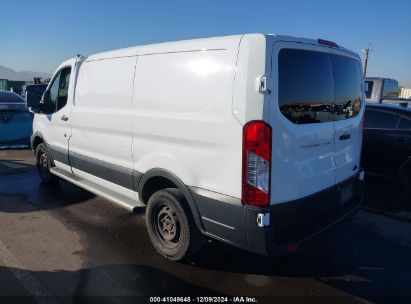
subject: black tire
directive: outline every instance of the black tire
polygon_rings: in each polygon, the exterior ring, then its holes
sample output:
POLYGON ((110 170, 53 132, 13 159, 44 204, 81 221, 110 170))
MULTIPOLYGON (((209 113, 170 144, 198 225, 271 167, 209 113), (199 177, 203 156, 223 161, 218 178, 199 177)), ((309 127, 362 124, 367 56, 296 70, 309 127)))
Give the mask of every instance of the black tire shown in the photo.
POLYGON ((172 188, 161 190, 154 193, 149 199, 146 210, 146 223, 149 236, 154 246, 159 253, 166 258, 173 261, 179 261, 187 257, 195 255, 201 247, 203 243, 203 236, 195 224, 190 210, 184 196, 180 190, 172 188))
POLYGON ((399 181, 403 188, 407 191, 411 192, 411 158, 408 158, 402 163, 399 169, 398 174, 399 181))
POLYGON ((52 166, 52 161, 50 157, 50 155, 45 145, 45 144, 42 143, 37 146, 36 151, 36 165, 38 173, 43 183, 48 184, 54 184, 58 182, 58 177, 50 173, 50 169, 52 166))

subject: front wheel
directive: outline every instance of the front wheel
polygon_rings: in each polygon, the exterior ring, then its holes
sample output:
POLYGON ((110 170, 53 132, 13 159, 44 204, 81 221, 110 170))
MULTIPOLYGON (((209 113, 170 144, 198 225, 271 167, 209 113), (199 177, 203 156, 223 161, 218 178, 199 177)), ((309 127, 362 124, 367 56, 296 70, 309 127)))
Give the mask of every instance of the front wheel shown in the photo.
POLYGON ((173 261, 179 261, 186 257, 194 255, 200 249, 202 242, 202 235, 195 224, 183 194, 178 189, 170 188, 169 189, 159 190, 151 196, 147 205, 146 214, 146 223, 149 236, 154 246, 159 253, 166 258, 173 261))
POLYGON ((43 183, 49 184, 53 184, 57 182, 58 182, 58 177, 52 174, 50 171, 51 166, 52 162, 48 151, 46 147, 43 143, 42 143, 37 146, 36 151, 36 165, 38 173, 43 183))

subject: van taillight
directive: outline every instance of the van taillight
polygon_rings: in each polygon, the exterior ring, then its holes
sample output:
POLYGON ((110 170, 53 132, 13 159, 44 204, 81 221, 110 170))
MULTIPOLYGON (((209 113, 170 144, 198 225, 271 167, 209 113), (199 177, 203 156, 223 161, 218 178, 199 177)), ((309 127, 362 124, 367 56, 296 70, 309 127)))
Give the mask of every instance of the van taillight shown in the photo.
POLYGON ((262 121, 251 121, 243 127, 242 176, 242 203, 255 206, 263 206, 269 204, 270 196, 271 162, 272 136, 271 127, 262 121))

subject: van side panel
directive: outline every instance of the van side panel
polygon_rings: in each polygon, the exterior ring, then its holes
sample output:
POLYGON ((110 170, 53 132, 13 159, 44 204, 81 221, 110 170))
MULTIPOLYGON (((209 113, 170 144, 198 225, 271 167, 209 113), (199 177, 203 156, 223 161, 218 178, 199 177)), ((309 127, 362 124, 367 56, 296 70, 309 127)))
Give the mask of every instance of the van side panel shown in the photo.
POLYGON ((132 104, 133 80, 136 57, 115 58, 100 60, 86 61, 81 64, 77 81, 75 102, 70 119, 72 123, 72 135, 69 141, 70 162, 74 173, 79 175, 83 172, 90 174, 82 176, 89 180, 91 175, 99 178, 98 183, 107 182, 104 186, 114 191, 119 191, 124 195, 131 197, 137 197, 133 191, 132 170, 133 166, 131 148, 131 118, 130 111, 132 104), (119 185, 119 188, 113 189, 113 184, 119 185))
POLYGON ((133 116, 133 142, 134 170, 143 173, 152 168, 160 168, 168 170, 180 178, 186 185, 198 187, 236 197, 240 197, 241 159, 241 127, 231 113, 231 101, 236 55, 236 51, 231 49, 221 49, 223 50, 193 51, 138 56, 134 85, 133 116))
MULTIPOLYGON (((220 238, 232 240, 234 234, 238 239, 246 234, 241 232, 244 215, 237 216, 234 212, 241 212, 241 169, 242 127, 232 114, 232 94, 239 39, 224 40, 219 44, 211 46, 205 45, 181 45, 180 51, 163 53, 159 50, 150 49, 151 54, 139 55, 137 61, 134 85, 133 114, 133 145, 134 171, 143 173, 153 168, 159 168, 170 172, 179 178, 190 190, 197 205, 205 231, 209 234, 220 238), (232 200, 220 200, 215 197, 230 197, 232 200), (227 213, 233 216, 227 217, 227 213)), ((143 48, 139 54, 148 52, 143 48)))
POLYGON ((238 59, 234 85, 232 108, 233 114, 242 125, 252 120, 264 120, 268 122, 269 112, 269 106, 270 94, 263 94, 259 92, 259 81, 262 76, 270 77, 271 69, 271 45, 267 46, 267 39, 265 35, 255 34, 250 35, 244 35, 241 41, 238 55, 238 59))

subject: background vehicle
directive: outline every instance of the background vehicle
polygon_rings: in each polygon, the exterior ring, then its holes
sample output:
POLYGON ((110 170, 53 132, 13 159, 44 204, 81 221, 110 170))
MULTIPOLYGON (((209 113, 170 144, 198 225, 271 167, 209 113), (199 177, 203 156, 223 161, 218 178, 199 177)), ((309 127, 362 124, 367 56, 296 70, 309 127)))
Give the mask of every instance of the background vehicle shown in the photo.
POLYGON ((395 103, 406 102, 410 101, 409 99, 399 98, 399 89, 397 80, 393 79, 386 78, 372 77, 367 77, 365 80, 365 87, 366 103, 395 103))
POLYGON ((0 144, 1 148, 14 146, 23 144, 28 145, 30 142, 30 137, 32 133, 32 125, 33 115, 29 112, 27 110, 25 102, 20 96, 15 93, 7 91, 0 91, 0 144))
MULTIPOLYGON (((0 79, 0 91, 11 91, 16 93, 19 94, 21 93, 21 89, 22 87, 25 83, 25 81, 20 81, 4 79, 0 79)), ((1 71, 1 67, 0 65, 0 69, 1 71)))
POLYGON ((21 96, 26 102, 26 104, 27 108, 36 107, 38 107, 43 94, 47 87, 47 84, 34 84, 30 85, 24 85, 22 88, 21 96))
POLYGON ((365 115, 365 128, 364 141, 362 155, 362 165, 367 173, 387 177, 398 177, 401 183, 406 189, 411 190, 411 108, 407 108, 397 105, 375 104, 367 104, 365 115))
POLYGON ((35 115, 32 141, 41 178, 46 182, 55 182, 57 176, 114 201, 130 210, 146 205, 146 223, 152 243, 162 255, 172 260, 178 260, 195 252, 201 244, 203 235, 261 254, 276 255, 294 249, 298 244, 354 212, 362 200, 362 173, 360 169, 360 158, 364 104, 361 65, 359 56, 329 41, 259 34, 248 34, 134 47, 70 59, 59 66, 44 95, 41 113, 35 115))

